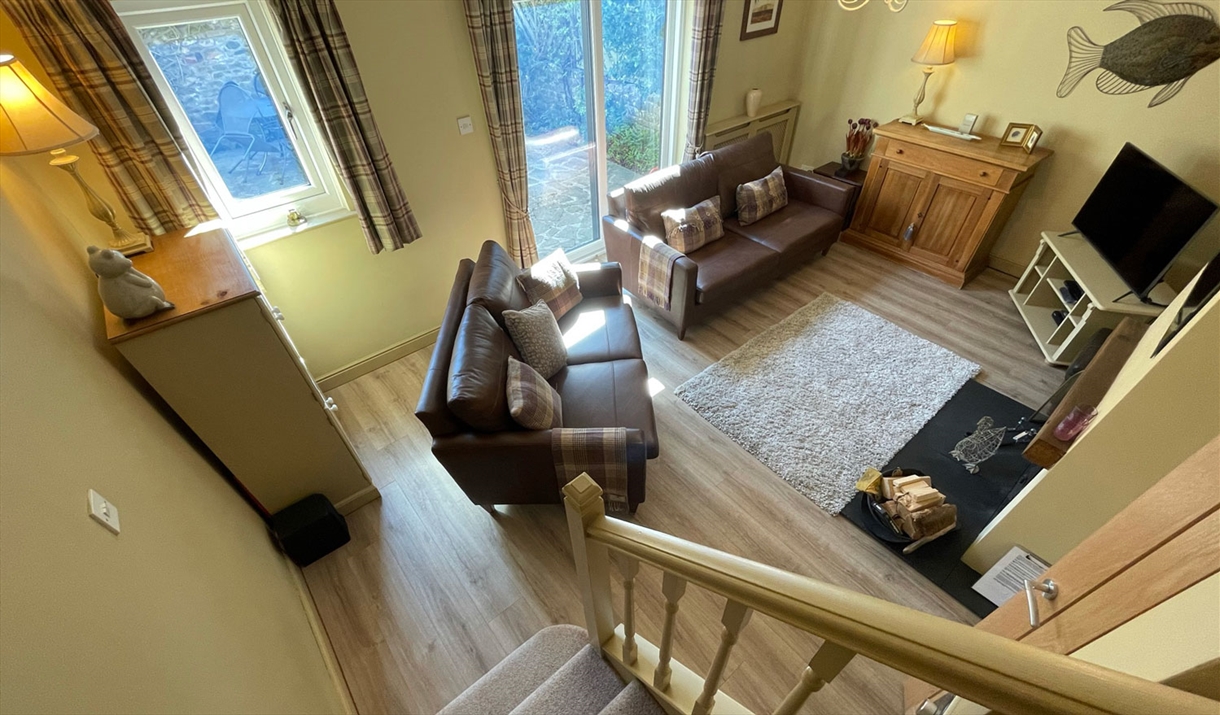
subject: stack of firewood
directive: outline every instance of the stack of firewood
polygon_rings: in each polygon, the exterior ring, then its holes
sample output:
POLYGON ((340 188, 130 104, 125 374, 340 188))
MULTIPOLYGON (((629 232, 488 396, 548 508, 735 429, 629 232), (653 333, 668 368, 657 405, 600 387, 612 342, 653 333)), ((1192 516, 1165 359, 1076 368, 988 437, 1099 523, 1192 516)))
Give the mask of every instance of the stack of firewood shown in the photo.
POLYGON ((888 477, 877 470, 869 468, 857 483, 858 489, 869 494, 876 507, 890 519, 891 528, 911 538, 914 542, 905 549, 907 553, 944 534, 956 527, 956 506, 945 503, 945 495, 933 487, 931 477, 920 475, 904 475, 901 470, 894 470, 888 477))

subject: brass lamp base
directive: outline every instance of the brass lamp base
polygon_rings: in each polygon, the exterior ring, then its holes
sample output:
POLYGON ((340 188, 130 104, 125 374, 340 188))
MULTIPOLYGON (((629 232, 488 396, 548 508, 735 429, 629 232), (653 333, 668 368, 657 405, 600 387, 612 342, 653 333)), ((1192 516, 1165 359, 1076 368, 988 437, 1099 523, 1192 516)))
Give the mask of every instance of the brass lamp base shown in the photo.
POLYGON ((62 148, 50 152, 54 157, 49 164, 64 170, 73 177, 84 194, 90 214, 108 225, 111 230, 112 235, 108 242, 108 247, 127 256, 135 255, 153 250, 151 239, 146 234, 128 232, 117 223, 113 209, 87 184, 77 170, 76 163, 79 159, 77 156, 66 154, 62 148))
POLYGON ((925 98, 926 87, 928 79, 933 72, 932 66, 926 66, 923 70, 923 79, 920 87, 914 98, 912 111, 899 119, 900 122, 906 124, 914 126, 923 123, 924 119, 918 113, 919 106, 925 98))

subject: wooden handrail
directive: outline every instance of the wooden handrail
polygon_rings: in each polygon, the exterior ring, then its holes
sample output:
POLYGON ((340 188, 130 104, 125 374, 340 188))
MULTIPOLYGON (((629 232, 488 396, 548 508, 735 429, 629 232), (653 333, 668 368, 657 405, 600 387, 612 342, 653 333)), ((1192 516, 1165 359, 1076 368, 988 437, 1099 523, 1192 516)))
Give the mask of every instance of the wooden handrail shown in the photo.
POLYGON ((831 642, 1000 712, 1111 713, 1143 714, 1148 713, 1217 714, 1215 701, 998 636, 965 625, 706 547, 620 520, 606 518, 600 506, 600 489, 584 474, 566 486, 571 527, 584 529, 584 539, 634 558, 831 642))

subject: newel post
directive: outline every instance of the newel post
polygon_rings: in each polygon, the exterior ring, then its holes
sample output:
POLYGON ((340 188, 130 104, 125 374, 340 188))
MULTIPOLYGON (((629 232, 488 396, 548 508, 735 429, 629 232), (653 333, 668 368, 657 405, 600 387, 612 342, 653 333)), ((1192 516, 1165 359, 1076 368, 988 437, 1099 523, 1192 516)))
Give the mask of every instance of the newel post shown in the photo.
POLYGON ((586 538, 586 528, 594 521, 605 516, 601 489, 588 474, 583 473, 563 487, 564 501, 577 575, 591 644, 600 650, 601 645, 614 636, 614 620, 611 599, 608 550, 604 545, 586 538))

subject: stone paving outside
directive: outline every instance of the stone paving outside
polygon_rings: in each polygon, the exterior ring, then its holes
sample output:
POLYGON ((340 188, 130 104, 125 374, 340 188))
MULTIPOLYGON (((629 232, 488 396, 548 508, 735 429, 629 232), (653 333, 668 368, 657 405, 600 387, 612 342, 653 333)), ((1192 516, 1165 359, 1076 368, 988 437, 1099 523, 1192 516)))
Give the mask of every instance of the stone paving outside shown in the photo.
MULTIPOLYGON (((530 210, 539 256, 544 257, 560 247, 569 252, 595 239, 593 213, 595 204, 591 195, 590 168, 594 154, 592 146, 581 139, 575 130, 557 131, 543 137, 527 137, 527 158, 530 210), (554 141, 565 134, 572 134, 570 139, 554 141)), ((607 162, 608 193, 642 175, 612 162, 607 162)))

